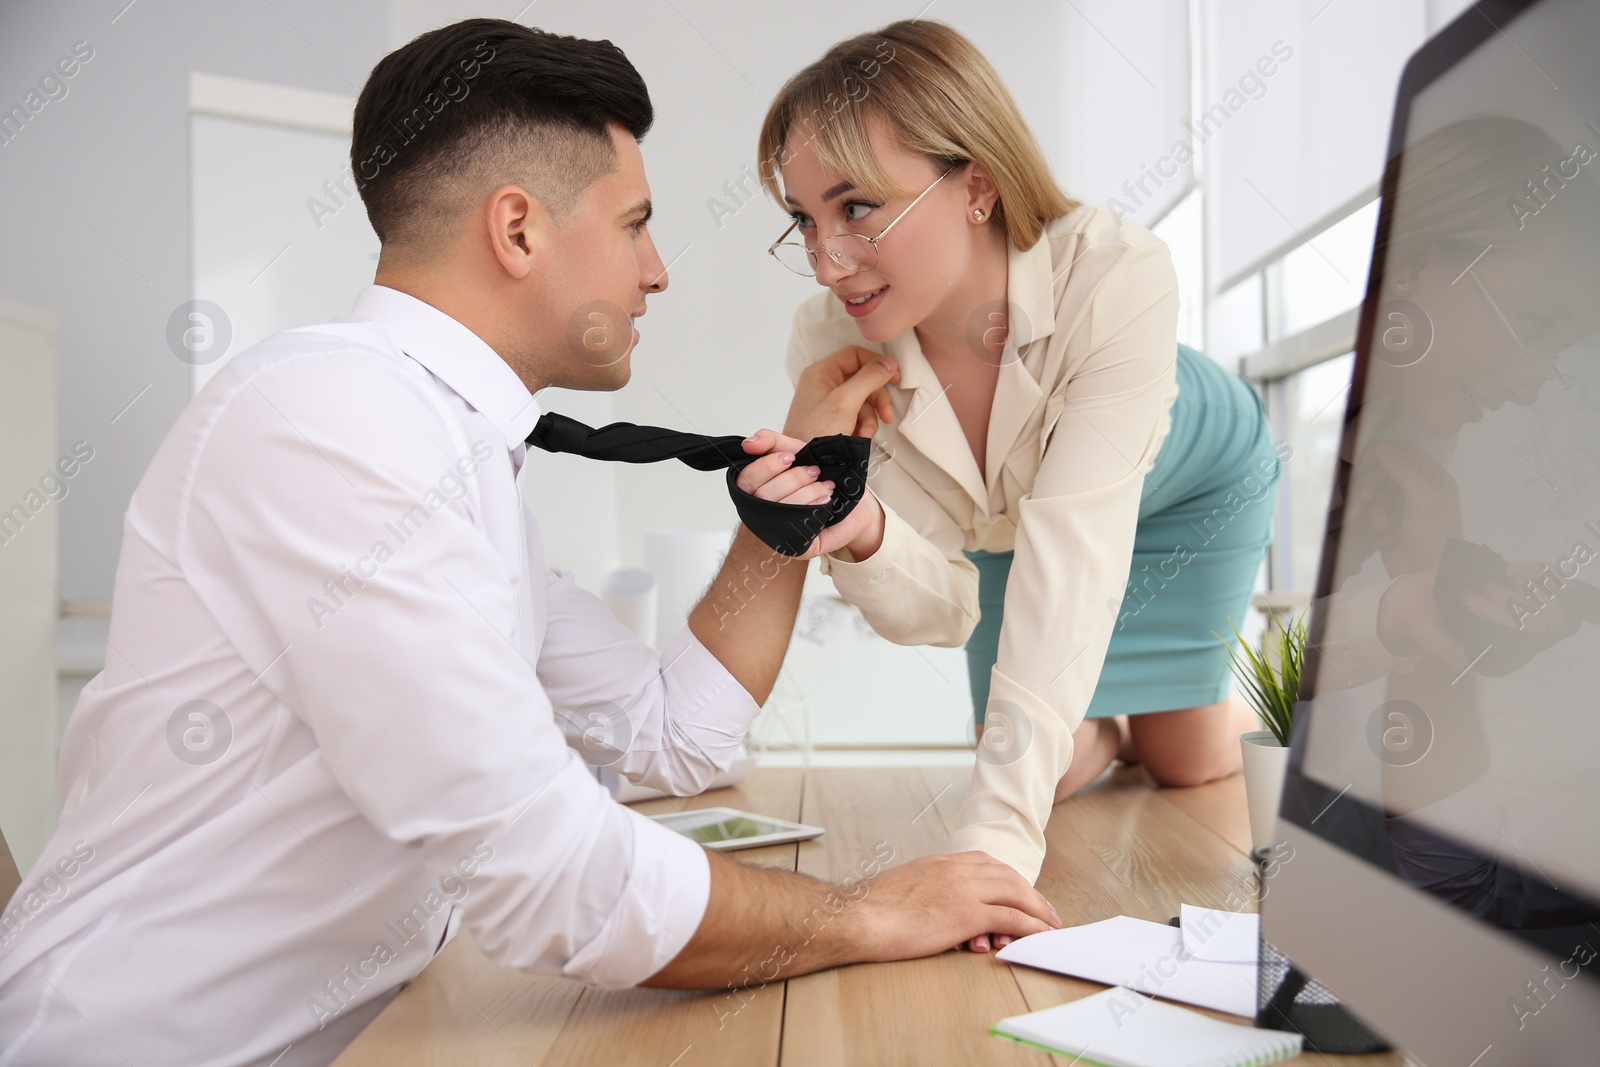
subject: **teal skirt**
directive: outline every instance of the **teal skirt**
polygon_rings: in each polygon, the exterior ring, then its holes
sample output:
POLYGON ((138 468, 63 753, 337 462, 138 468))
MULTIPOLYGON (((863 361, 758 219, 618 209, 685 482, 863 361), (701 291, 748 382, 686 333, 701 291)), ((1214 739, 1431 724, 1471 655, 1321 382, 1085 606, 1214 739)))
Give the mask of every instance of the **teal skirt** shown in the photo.
MULTIPOLYGON (((1087 717, 1166 711, 1215 703, 1225 698, 1230 684, 1229 662, 1215 633, 1231 637, 1230 623, 1242 629, 1260 564, 1271 537, 1280 463, 1260 399, 1248 383, 1199 352, 1179 344, 1176 371, 1179 393, 1171 412, 1171 429, 1144 483, 1127 584, 1087 717)), ((1004 595, 1013 552, 965 552, 979 570, 981 617, 966 646, 975 719, 982 723, 1003 623, 1004 595)))

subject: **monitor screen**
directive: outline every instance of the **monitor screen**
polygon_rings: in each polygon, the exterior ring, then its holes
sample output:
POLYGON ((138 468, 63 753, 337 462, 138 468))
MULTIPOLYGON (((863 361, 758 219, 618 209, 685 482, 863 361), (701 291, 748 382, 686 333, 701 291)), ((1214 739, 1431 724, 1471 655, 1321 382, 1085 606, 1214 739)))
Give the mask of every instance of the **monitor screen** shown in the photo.
POLYGON ((1536 4, 1478 4, 1413 60, 1400 91, 1375 250, 1316 594, 1283 817, 1416 888, 1565 960, 1579 930, 1600 946, 1600 478, 1600 61, 1600 3, 1545 0, 1536 4))

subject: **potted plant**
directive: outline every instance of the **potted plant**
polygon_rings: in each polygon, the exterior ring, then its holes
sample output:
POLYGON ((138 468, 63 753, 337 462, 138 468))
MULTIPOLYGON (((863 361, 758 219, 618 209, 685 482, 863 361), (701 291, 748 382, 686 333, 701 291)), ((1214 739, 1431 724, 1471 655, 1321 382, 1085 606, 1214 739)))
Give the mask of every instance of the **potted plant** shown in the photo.
POLYGON ((1275 844, 1275 825, 1287 765, 1288 749, 1297 702, 1308 632, 1304 614, 1285 625, 1270 627, 1259 650, 1245 642, 1230 620, 1234 638, 1232 645, 1220 635, 1243 696, 1267 729, 1243 733, 1240 738, 1253 848, 1275 844))

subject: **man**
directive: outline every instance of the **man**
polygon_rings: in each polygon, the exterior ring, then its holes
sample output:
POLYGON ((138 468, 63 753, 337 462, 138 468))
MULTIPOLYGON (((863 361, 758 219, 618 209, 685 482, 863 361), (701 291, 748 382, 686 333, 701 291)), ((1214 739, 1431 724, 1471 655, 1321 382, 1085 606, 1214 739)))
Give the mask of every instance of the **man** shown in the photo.
MULTIPOLYGON (((668 280, 646 226, 651 208, 639 147, 653 114, 640 76, 612 44, 552 36, 499 20, 472 20, 423 35, 376 66, 356 108, 351 159, 382 252, 375 282, 337 322, 280 333, 231 361, 184 412, 142 480, 127 512, 105 671, 86 687, 62 746, 63 811, 58 832, 0 920, 0 1062, 326 1063, 427 963, 460 920, 498 964, 564 974, 596 985, 725 988, 779 946, 775 978, 848 962, 926 956, 988 931, 1022 935, 1059 924, 1049 904, 1008 868, 978 853, 918 859, 847 888, 723 859, 616 804, 567 742, 640 783, 691 795, 727 766, 781 665, 805 575, 741 528, 713 587, 660 656, 638 642, 565 572, 550 569, 519 493, 541 388, 618 389, 628 380, 635 317, 668 280), (772 576, 750 597, 748 573, 772 576)), ((801 439, 761 430, 739 487, 769 500, 816 504, 830 488, 790 461, 801 439)), ((892 374, 874 363, 841 388, 839 402, 854 411, 892 374)), ((848 518, 812 543, 813 556, 856 535, 848 518)))

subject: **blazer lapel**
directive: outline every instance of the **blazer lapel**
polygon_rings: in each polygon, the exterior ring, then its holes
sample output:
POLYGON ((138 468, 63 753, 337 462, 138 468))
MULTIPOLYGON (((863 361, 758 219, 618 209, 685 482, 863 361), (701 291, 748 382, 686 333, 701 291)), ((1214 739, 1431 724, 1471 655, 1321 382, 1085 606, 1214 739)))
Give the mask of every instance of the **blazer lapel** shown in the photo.
POLYGON ((983 478, 943 385, 925 359, 913 330, 908 330, 886 343, 887 354, 895 358, 902 374, 899 389, 907 396, 906 407, 897 418, 897 433, 936 464, 965 490, 981 513, 988 513, 988 497, 983 478))
POLYGON ((986 445, 990 478, 986 490, 994 489, 994 481, 1044 396, 1038 381, 1042 356, 1024 361, 1021 350, 1054 332, 1053 259, 1048 230, 1026 251, 1021 251, 1008 239, 1007 303, 1008 307, 1007 339, 1001 357, 1002 365, 990 418, 986 445))
POLYGON ((989 471, 989 485, 985 488, 992 489, 995 477, 1004 466, 1021 433, 1038 407, 1044 395, 1033 375, 1013 351, 1001 369, 991 412, 986 446, 989 471))

